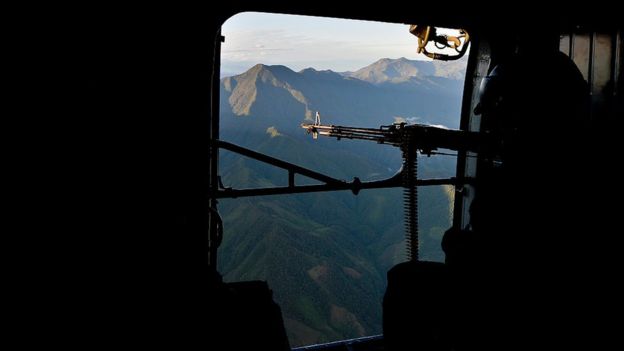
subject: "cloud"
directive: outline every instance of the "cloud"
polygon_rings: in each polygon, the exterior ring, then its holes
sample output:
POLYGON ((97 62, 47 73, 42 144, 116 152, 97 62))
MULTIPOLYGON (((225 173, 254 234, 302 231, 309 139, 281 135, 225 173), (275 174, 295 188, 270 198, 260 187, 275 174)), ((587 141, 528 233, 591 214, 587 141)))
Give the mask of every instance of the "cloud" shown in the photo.
POLYGON ((282 134, 278 132, 277 128, 273 126, 267 128, 266 133, 270 135, 272 139, 273 138, 279 136, 283 135, 282 134))
POLYGON ((394 116, 394 123, 396 123, 417 124, 420 120, 420 124, 422 124, 433 127, 444 129, 450 129, 449 127, 441 124, 434 124, 427 121, 421 121, 421 117, 410 117, 394 116))
POLYGON ((415 124, 422 118, 418 117, 410 117, 394 116, 394 123, 398 123, 415 124))
POLYGON ((440 124, 427 124, 430 126, 443 129, 450 129, 450 128, 444 125, 440 124))
POLYGON ((406 123, 406 119, 404 117, 396 116, 394 118, 394 123, 406 123))

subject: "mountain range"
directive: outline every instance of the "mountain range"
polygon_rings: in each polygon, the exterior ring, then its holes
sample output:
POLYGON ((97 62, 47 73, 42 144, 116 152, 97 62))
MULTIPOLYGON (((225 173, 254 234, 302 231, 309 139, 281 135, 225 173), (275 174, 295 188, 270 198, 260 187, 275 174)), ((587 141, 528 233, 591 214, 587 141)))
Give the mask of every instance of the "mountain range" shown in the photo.
MULTIPOLYGON (((403 228, 402 189, 363 190, 357 197, 349 192, 336 192, 227 199, 222 200, 219 208, 224 220, 224 239, 219 254, 219 268, 226 281, 251 280, 267 280, 274 293, 274 298, 281 306, 291 346, 297 346, 381 333, 381 301, 385 288, 385 274, 389 268, 406 258, 403 228)), ((401 154, 397 148, 363 141, 340 141, 328 138, 313 139, 300 128, 300 123, 312 120, 318 110, 323 124, 375 127, 401 121, 434 124, 458 128, 465 61, 446 63, 385 58, 354 72, 320 71, 310 68, 296 72, 284 66, 255 65, 243 74, 221 79, 220 131, 222 139, 346 181, 358 176, 362 181, 387 178, 398 172, 401 166, 401 154)), ((420 205, 421 257, 427 260, 443 261, 440 242, 443 232, 450 224, 452 192, 450 187, 441 186, 420 189, 420 205)), ((284 186, 288 181, 287 172, 223 150, 220 155, 220 175, 225 186, 238 188, 284 186)), ((454 175, 455 160, 451 157, 419 157, 419 177, 442 177, 454 175)), ((313 184, 312 179, 296 178, 297 184, 313 184)))

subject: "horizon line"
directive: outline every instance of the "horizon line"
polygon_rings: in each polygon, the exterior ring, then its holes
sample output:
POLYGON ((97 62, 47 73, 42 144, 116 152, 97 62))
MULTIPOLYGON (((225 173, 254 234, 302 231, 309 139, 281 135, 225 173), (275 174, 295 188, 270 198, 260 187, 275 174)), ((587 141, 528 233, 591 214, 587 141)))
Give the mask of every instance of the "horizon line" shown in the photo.
POLYGON ((310 66, 297 71, 293 69, 286 64, 274 64, 256 63, 241 71, 237 73, 232 71, 228 72, 223 70, 223 65, 221 65, 220 75, 220 79, 224 78, 237 76, 243 74, 247 72, 253 68, 259 65, 269 67, 283 66, 292 71, 296 73, 300 73, 303 71, 311 69, 318 72, 331 72, 341 74, 357 71, 363 69, 383 60, 394 60, 394 61, 403 59, 408 61, 427 62, 433 63, 433 60, 430 59, 426 60, 421 60, 409 59, 404 56, 400 56, 402 57, 396 58, 384 57, 380 58, 369 64, 352 71, 350 70, 345 71, 341 71, 329 69, 322 69, 320 70, 310 66))

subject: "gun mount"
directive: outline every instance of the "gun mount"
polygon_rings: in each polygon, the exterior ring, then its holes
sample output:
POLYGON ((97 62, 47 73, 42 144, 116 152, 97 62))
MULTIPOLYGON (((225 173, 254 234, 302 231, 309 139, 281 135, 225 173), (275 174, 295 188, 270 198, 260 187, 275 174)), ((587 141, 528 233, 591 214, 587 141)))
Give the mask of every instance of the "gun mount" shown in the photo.
POLYGON ((488 144, 485 137, 479 133, 448 129, 426 125, 418 124, 409 125, 405 123, 398 123, 377 128, 365 128, 344 126, 324 125, 320 124, 320 116, 317 111, 315 124, 300 124, 304 129, 316 139, 319 135, 343 139, 349 139, 366 140, 401 148, 403 159, 403 165, 400 172, 401 178, 401 184, 404 189, 404 205, 407 254, 410 260, 417 261, 419 245, 418 220, 418 200, 417 151, 429 156, 438 153, 437 149, 448 149, 458 151, 474 151, 479 152, 484 150, 488 144))

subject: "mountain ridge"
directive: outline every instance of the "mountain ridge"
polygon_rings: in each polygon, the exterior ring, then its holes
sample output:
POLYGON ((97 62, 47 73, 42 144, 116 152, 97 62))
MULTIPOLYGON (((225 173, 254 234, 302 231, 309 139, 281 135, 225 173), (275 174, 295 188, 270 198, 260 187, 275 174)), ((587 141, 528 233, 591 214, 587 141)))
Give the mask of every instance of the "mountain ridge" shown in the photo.
POLYGON ((434 119, 451 128, 457 128, 458 124, 445 123, 460 112, 459 104, 449 104, 448 101, 456 101, 463 84, 460 79, 444 77, 444 74, 435 75, 438 70, 433 62, 383 58, 355 72, 349 76, 329 70, 320 71, 313 68, 307 68, 296 72, 286 66, 257 64, 244 73, 221 79, 221 98, 222 106, 230 106, 232 113, 237 116, 258 116, 277 123, 276 116, 283 118, 298 118, 299 122, 313 121, 316 111, 320 111, 322 116, 328 117, 329 123, 336 118, 340 118, 347 124, 374 127, 380 119, 384 119, 386 124, 393 123, 395 117, 411 118, 420 117, 422 123, 434 119), (410 115, 415 111, 419 111, 424 115, 418 116, 410 115))
POLYGON ((390 81, 394 82, 398 82, 412 78, 423 78, 427 76, 435 75, 435 68, 431 62, 425 61, 408 60, 404 57, 396 59, 383 58, 367 66, 355 71, 349 76, 376 84, 382 83, 390 81))
POLYGON ((337 72, 330 69, 322 70, 318 70, 312 67, 303 68, 297 72, 290 68, 284 65, 270 65, 259 63, 251 67, 245 72, 221 78, 222 81, 251 74, 262 71, 270 72, 274 74, 278 71, 304 75, 313 74, 321 74, 329 76, 354 78, 371 83, 379 83, 391 80, 399 81, 413 77, 439 77, 457 80, 464 79, 462 74, 465 69, 465 60, 454 61, 450 63, 436 61, 412 60, 402 57, 395 59, 387 58, 382 58, 362 68, 352 71, 337 72))

